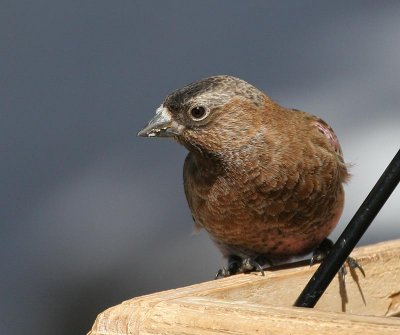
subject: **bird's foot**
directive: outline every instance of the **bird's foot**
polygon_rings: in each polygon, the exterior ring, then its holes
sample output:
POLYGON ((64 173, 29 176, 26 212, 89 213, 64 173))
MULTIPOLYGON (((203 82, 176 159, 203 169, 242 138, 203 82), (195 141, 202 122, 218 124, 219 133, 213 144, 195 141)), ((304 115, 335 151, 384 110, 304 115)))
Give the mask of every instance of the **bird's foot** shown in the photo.
MULTIPOLYGON (((333 245, 333 242, 329 239, 325 238, 322 242, 314 251, 310 261, 310 266, 318 262, 320 262, 327 256, 331 249, 333 245)), ((354 270, 358 268, 364 277, 365 277, 365 273, 362 267, 358 262, 357 260, 351 257, 346 258, 346 262, 349 267, 349 268, 354 270)), ((338 273, 340 277, 340 278, 343 282, 344 283, 347 272, 345 265, 342 265, 338 273)))
MULTIPOLYGON (((364 278, 365 276, 365 272, 364 270, 357 260, 349 256, 346 260, 347 265, 348 265, 351 270, 354 270, 358 268, 363 276, 364 278)), ((342 265, 338 273, 343 283, 345 282, 345 276, 347 275, 347 271, 345 265, 342 265)))
POLYGON ((321 243, 313 252, 313 254, 310 261, 310 267, 315 264, 315 263, 320 262, 327 256, 331 249, 333 245, 333 243, 330 239, 326 238, 321 242, 321 243))
POLYGON ((265 274, 263 269, 259 262, 256 260, 248 257, 243 259, 237 256, 230 256, 228 259, 228 266, 218 270, 215 276, 215 280, 216 279, 222 278, 241 273, 248 273, 256 270, 264 276, 265 274))

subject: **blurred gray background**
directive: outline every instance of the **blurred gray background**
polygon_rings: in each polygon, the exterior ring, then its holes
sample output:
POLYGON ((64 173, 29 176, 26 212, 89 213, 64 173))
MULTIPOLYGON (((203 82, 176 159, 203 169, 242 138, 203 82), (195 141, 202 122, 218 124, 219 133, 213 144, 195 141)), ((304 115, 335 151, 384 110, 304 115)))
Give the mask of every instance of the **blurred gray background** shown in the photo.
MULTIPOLYGON (((183 192, 181 172, 186 149, 171 141, 138 139, 135 134, 146 123, 169 92, 197 79, 217 74, 229 74, 243 78, 263 90, 283 105, 302 109, 321 116, 332 125, 341 141, 346 160, 353 164, 351 182, 346 186, 347 202, 343 217, 332 237, 337 237, 398 149, 400 142, 400 1, 130 1, 10 1, 0 2, 0 145, 1 151, 0 334, 83 334, 89 330, 98 312, 134 296, 209 280, 224 262, 204 232, 194 236, 192 221, 183 192)), ((397 188, 362 240, 363 244, 400 237, 399 207, 400 192, 397 188)))

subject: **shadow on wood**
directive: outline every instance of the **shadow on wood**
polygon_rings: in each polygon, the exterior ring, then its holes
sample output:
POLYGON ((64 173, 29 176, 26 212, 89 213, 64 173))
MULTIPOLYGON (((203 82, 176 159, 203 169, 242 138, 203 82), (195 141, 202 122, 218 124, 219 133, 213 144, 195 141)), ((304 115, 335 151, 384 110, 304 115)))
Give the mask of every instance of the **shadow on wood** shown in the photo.
POLYGON ((99 314, 89 335, 153 334, 254 334, 258 333, 279 334, 400 334, 400 319, 392 317, 400 315, 400 240, 396 240, 358 248, 351 254, 360 262, 366 273, 366 277, 350 271, 346 279, 345 293, 338 280, 333 281, 314 309, 297 308, 292 305, 318 266, 282 267, 278 270, 267 270, 265 277, 255 273, 244 275, 237 275, 227 278, 139 297, 126 301, 99 314))

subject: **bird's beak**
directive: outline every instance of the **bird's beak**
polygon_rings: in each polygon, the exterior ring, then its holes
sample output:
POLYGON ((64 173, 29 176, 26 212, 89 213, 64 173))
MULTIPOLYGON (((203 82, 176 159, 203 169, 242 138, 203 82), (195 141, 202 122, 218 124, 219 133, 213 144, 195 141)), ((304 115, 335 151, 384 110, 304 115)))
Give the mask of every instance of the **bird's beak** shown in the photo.
POLYGON ((157 110, 156 114, 142 130, 140 130, 137 136, 144 137, 173 137, 181 134, 183 127, 179 125, 176 121, 174 121, 171 114, 168 109, 161 105, 157 110))

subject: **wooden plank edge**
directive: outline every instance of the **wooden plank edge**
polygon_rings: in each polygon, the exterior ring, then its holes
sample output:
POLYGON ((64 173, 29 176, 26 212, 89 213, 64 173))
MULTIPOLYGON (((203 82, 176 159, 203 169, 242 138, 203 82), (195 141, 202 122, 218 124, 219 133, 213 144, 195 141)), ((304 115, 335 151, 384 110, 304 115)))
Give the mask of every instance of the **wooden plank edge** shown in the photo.
MULTIPOLYGON (((225 306, 236 306, 236 312, 233 314, 237 315, 243 306, 240 302, 224 301, 220 299, 214 299, 207 297, 201 298, 214 290, 218 291, 223 290, 227 290, 251 283, 266 279, 263 277, 255 275, 239 275, 221 280, 203 283, 168 291, 158 292, 153 294, 132 299, 124 302, 105 311, 98 316, 90 334, 94 335, 103 334, 147 334, 147 332, 128 331, 134 329, 141 329, 148 317, 154 313, 161 306, 178 306, 180 301, 200 301, 206 306, 200 306, 196 303, 195 306, 205 308, 211 308, 210 313, 213 309, 207 305, 213 301, 214 306, 219 303, 225 306)), ((382 257, 400 254, 400 240, 396 240, 358 248, 352 255, 361 261, 372 262, 382 257)), ((303 267, 301 268, 287 269, 269 273, 273 277, 277 278, 286 276, 290 274, 294 275, 297 271, 310 271, 309 267, 303 267)), ((255 304, 260 311, 271 310, 278 308, 293 310, 293 308, 287 307, 275 307, 255 304)), ((398 320, 391 321, 387 318, 380 318, 385 323, 395 322, 388 328, 391 332, 391 326, 399 327, 398 320)), ((345 314, 339 314, 341 318, 355 318, 355 320, 360 317, 369 319, 369 317, 345 314)), ((370 326, 367 320, 366 329, 376 329, 376 320, 370 326)), ((314 310, 312 313, 328 313, 314 310)), ((245 306, 249 306, 252 304, 246 303, 245 306)), ((397 333, 400 333, 399 328, 397 328, 397 333)), ((309 309, 302 313, 308 313, 309 309)), ((377 333, 382 333, 381 330, 377 333)), ((258 315, 257 318, 262 317, 258 315)))
POLYGON ((392 335, 398 335, 400 331, 400 318, 371 317, 340 313, 326 312, 310 309, 290 307, 276 307, 251 304, 243 304, 201 297, 184 297, 179 299, 161 301, 150 305, 143 301, 138 301, 133 308, 123 308, 119 310, 109 310, 99 316, 94 325, 89 335, 156 334, 254 334, 264 333, 285 335, 290 334, 358 334, 367 335, 371 334, 392 335))

